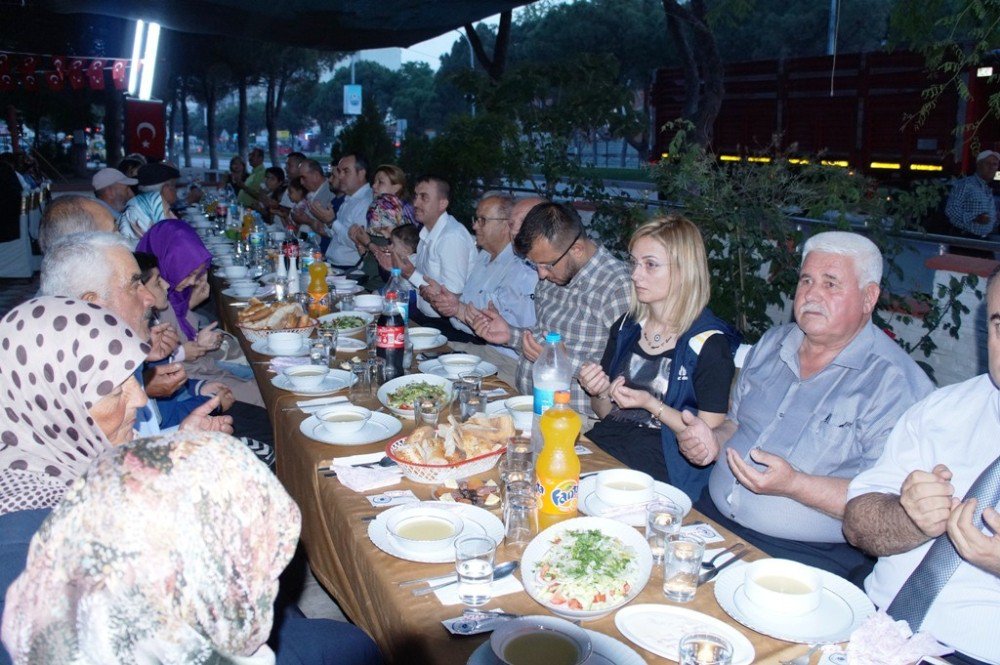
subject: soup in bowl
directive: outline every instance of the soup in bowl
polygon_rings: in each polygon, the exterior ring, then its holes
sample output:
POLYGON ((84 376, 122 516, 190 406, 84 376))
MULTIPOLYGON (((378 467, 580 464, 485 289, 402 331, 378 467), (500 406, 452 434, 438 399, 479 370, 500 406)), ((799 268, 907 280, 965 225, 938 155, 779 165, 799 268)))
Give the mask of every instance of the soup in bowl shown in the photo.
POLYGON ((347 404, 333 406, 319 411, 316 415, 322 429, 332 435, 339 435, 348 434, 360 431, 368 423, 373 413, 368 409, 347 404))
POLYGON ((456 378, 463 373, 473 370, 479 365, 481 358, 475 355, 460 353, 444 354, 439 357, 439 361, 449 377, 456 378))
POLYGON ((819 606, 823 589, 822 578, 818 570, 794 561, 783 559, 765 559, 750 563, 746 566, 744 591, 748 599, 759 607, 773 613, 789 616, 800 616, 813 611, 819 606))
POLYGON ((303 389, 314 389, 319 387, 326 378, 330 371, 328 367, 313 365, 298 365, 283 369, 283 373, 294 388, 303 389))
POLYGON ((490 644, 495 656, 507 665, 579 665, 588 659, 592 652, 592 642, 586 631, 569 621, 549 616, 538 615, 522 617, 503 622, 491 633, 490 644))
POLYGON ((515 428, 519 431, 531 431, 533 423, 534 408, 533 396, 529 395, 521 395, 504 400, 504 406, 514 420, 515 428))
POLYGON ((620 506, 647 503, 653 499, 654 493, 654 478, 642 472, 623 468, 603 471, 598 473, 596 481, 596 494, 603 503, 610 506, 620 506))
POLYGON ((429 552, 451 547, 464 529, 464 522, 461 517, 451 511, 434 507, 415 506, 404 510, 396 511, 387 518, 386 527, 393 538, 404 548, 414 552, 429 552))

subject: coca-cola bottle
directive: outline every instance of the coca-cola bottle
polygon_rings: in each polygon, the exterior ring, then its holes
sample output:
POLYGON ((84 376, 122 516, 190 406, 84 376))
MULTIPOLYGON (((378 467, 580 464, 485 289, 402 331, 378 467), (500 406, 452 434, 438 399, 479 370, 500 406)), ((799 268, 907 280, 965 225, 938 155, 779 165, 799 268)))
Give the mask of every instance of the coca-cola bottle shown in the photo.
POLYGON ((402 376, 404 372, 405 337, 406 327, 404 318, 398 304, 396 292, 391 291, 384 294, 384 303, 382 311, 376 322, 376 353, 378 357, 385 359, 385 381, 402 376))

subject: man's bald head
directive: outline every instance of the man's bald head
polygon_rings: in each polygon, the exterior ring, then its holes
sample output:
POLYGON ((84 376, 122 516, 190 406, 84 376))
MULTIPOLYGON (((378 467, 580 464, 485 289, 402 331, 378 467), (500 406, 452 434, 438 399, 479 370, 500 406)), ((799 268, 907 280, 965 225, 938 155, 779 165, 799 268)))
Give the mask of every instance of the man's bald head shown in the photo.
POLYGON ((69 234, 85 232, 111 232, 116 230, 115 219, 109 210, 95 199, 78 195, 65 195, 53 199, 48 205, 40 221, 38 242, 43 253, 58 239, 69 234))
POLYGON ((540 204, 549 202, 545 199, 540 197, 528 197, 517 201, 513 207, 511 212, 512 232, 512 237, 517 235, 528 212, 536 206, 540 204))

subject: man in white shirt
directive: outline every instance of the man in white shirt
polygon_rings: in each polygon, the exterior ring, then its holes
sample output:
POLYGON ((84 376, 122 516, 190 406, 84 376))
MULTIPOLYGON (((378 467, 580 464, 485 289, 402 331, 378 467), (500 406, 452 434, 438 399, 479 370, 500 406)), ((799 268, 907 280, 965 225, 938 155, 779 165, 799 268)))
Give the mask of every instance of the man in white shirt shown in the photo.
POLYGON ((331 239, 325 255, 335 267, 347 269, 356 267, 360 261, 360 256, 353 241, 349 237, 348 232, 352 225, 365 226, 367 211, 373 199, 372 189, 367 180, 367 161, 362 155, 354 153, 340 159, 336 168, 340 190, 344 193, 345 198, 338 211, 334 214, 331 206, 328 212, 334 215, 326 220, 326 209, 319 215, 321 220, 330 224, 324 231, 331 239))
MULTIPOLYGON (((413 205, 416 219, 425 227, 420 231, 420 242, 413 262, 402 260, 400 267, 403 275, 418 289, 431 284, 430 280, 455 294, 463 293, 476 252, 475 242, 464 226, 448 213, 450 186, 444 179, 433 176, 423 176, 416 181, 413 205)), ((425 319, 440 320, 441 316, 423 296, 417 296, 417 307, 420 313, 410 312, 419 321, 421 313, 425 319)))
POLYGON ((852 544, 880 558, 864 587, 874 603, 898 620, 906 620, 913 631, 924 630, 960 653, 945 659, 957 663, 1000 663, 1000 642, 995 633, 1000 620, 1000 517, 997 511, 997 485, 1000 460, 1000 271, 994 271, 987 284, 988 373, 938 390, 910 408, 896 424, 876 465, 856 476, 849 486, 843 533, 852 544))
POLYGON ((299 174, 307 191, 306 197, 310 204, 308 210, 293 209, 291 215, 294 222, 309 227, 305 230, 313 230, 320 220, 313 214, 314 207, 329 206, 334 198, 334 194, 330 188, 322 167, 317 161, 308 158, 299 165, 299 174))

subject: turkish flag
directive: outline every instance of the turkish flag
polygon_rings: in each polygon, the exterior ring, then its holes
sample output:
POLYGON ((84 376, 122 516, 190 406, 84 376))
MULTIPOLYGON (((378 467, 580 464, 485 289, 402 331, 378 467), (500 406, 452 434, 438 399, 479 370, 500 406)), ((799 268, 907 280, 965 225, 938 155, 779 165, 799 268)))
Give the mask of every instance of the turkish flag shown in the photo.
POLYGON ((105 86, 104 79, 104 60, 93 60, 90 64, 87 75, 89 85, 92 90, 103 90, 105 86))
POLYGON ((62 75, 59 71, 48 71, 45 76, 46 82, 50 90, 56 92, 63 90, 64 82, 62 75))
POLYGON ((0 53, 0 75, 6 74, 10 73, 11 64, 9 55, 6 53, 0 53))
POLYGON ((68 58, 65 56, 52 56, 52 64, 56 71, 61 75, 66 71, 68 58))
POLYGON ((38 81, 36 75, 32 73, 33 74, 25 74, 22 79, 23 84, 25 91, 30 92, 36 92, 39 90, 39 86, 38 81))
POLYGON ((13 76, 9 73, 0 73, 0 92, 9 92, 15 89, 15 82, 13 76))
POLYGON ((112 67, 112 78, 115 88, 120 91, 125 90, 127 86, 126 75, 126 62, 123 60, 116 60, 112 67))
POLYGON ((30 75, 33 76, 37 67, 38 62, 36 57, 32 55, 23 57, 21 61, 20 70, 22 74, 26 76, 30 75))
POLYGON ((161 101, 142 101, 132 98, 125 98, 125 135, 126 153, 136 152, 152 160, 161 160, 165 158, 165 140, 166 136, 165 115, 165 104, 161 101))
POLYGON ((71 69, 68 76, 70 85, 73 90, 76 91, 83 89, 86 83, 86 75, 82 69, 71 69))

